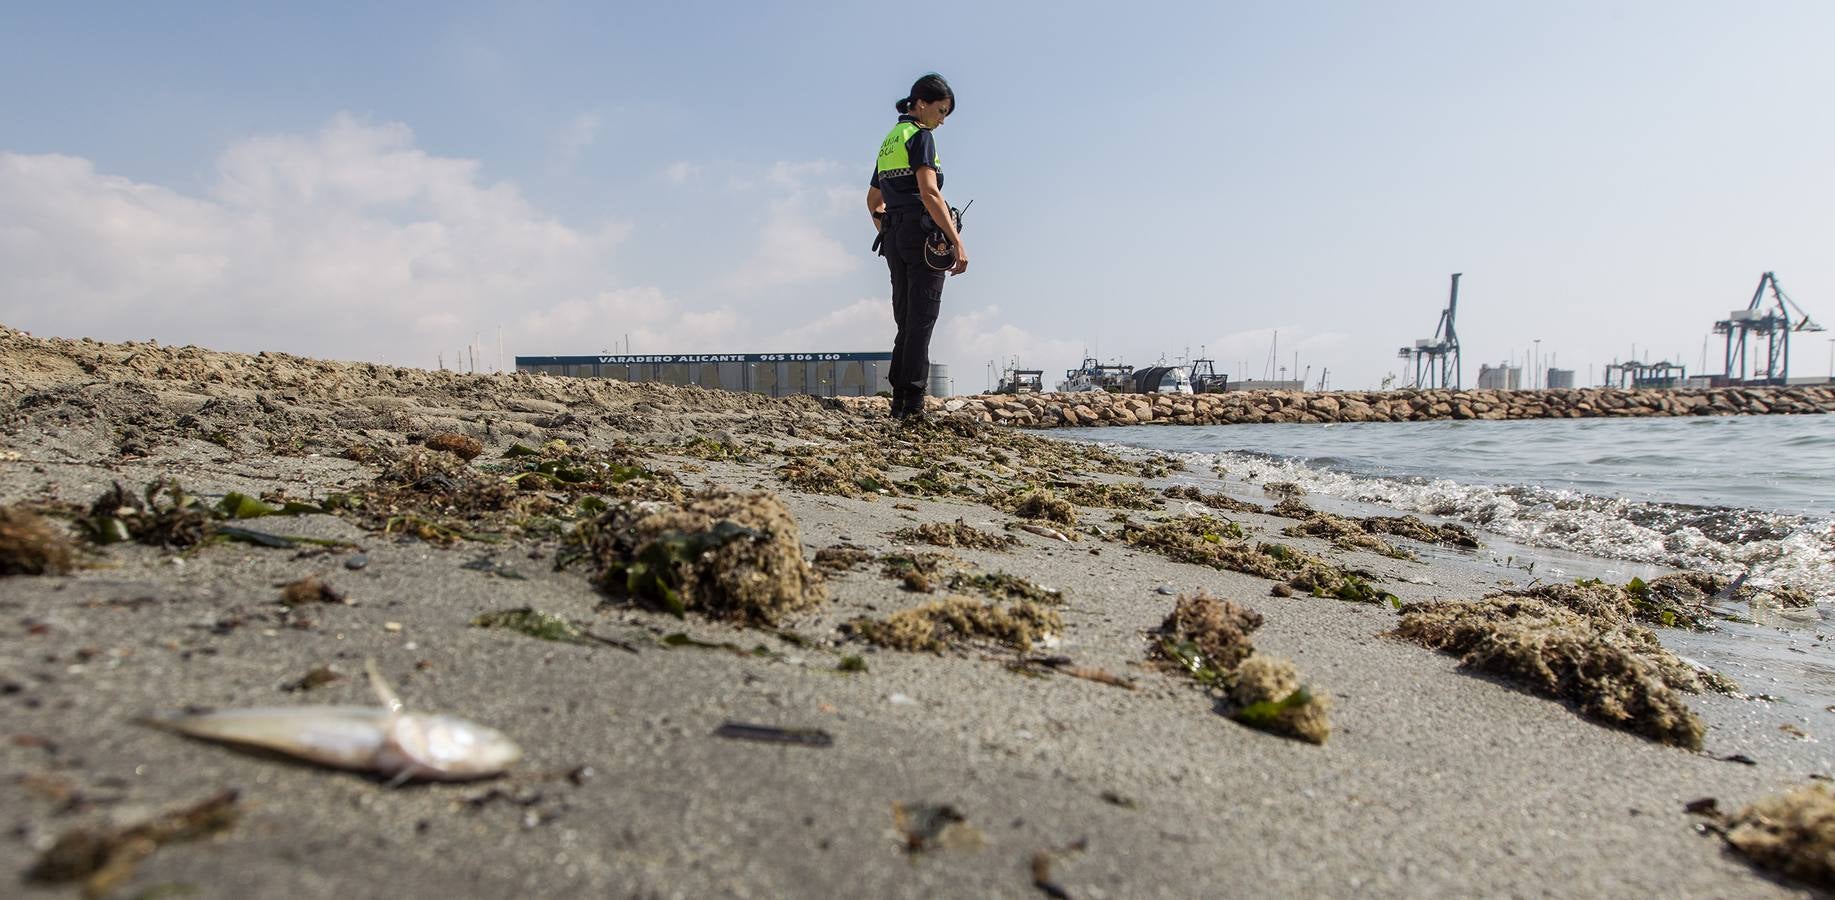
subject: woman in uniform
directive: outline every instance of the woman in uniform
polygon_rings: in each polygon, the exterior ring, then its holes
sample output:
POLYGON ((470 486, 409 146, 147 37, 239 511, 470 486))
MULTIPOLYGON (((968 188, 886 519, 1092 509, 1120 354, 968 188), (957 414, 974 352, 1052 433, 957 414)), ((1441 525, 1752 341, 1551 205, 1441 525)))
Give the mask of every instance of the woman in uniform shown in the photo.
POLYGON ((900 118, 881 144, 866 201, 880 231, 879 251, 887 260, 891 280, 893 313, 897 329, 891 360, 892 417, 903 420, 922 416, 929 363, 929 341, 940 311, 942 289, 947 274, 961 274, 968 266, 968 255, 959 235, 958 225, 941 193, 943 175, 933 133, 956 108, 952 88, 939 74, 931 73, 917 79, 906 96, 895 103, 900 118), (939 270, 926 262, 924 250, 927 242, 947 241, 954 251, 953 265, 939 270))

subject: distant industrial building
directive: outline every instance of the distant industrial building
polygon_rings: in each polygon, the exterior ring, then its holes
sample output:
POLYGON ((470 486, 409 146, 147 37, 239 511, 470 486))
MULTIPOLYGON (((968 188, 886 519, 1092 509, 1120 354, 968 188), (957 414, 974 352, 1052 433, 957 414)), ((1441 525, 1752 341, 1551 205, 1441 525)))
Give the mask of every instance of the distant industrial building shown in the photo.
POLYGON ((1481 365, 1478 376, 1478 388, 1482 390, 1518 390, 1522 388, 1522 366, 1505 364, 1499 366, 1481 365))
POLYGON ((1546 387, 1550 389, 1572 389, 1575 385, 1575 371, 1570 369, 1550 368, 1545 371, 1546 387))
MULTIPOLYGON (((516 371, 586 378, 607 378, 632 382, 689 385, 777 396, 869 396, 889 391, 890 352, 869 353, 682 354, 559 356, 516 356, 516 371)), ((940 382, 933 376, 931 390, 949 384, 946 373, 940 382)))
POLYGON ((1226 390, 1237 391, 1292 391, 1296 392, 1305 390, 1305 382, 1301 380, 1281 380, 1248 379, 1239 381, 1228 381, 1226 390))

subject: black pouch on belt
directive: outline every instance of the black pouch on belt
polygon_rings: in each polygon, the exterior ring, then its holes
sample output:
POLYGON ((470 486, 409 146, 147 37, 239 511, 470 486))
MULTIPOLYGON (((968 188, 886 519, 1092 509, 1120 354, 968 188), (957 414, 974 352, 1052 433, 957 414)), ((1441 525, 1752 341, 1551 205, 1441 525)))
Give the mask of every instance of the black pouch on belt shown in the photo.
POLYGON ((897 220, 893 212, 889 210, 885 212, 873 214, 879 225, 879 230, 870 249, 876 255, 885 256, 884 248, 887 233, 895 224, 897 220))

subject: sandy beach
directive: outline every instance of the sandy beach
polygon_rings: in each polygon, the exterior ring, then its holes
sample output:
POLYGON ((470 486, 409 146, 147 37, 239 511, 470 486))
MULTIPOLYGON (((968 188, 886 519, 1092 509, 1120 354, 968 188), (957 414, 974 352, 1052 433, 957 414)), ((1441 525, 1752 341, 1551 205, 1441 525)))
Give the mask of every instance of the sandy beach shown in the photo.
POLYGON ((1721 814, 1833 775, 1827 747, 1792 736, 1746 692, 1680 694, 1701 727, 1699 751, 1662 743, 1392 634, 1409 603, 1475 599, 1509 588, 1475 566, 1414 560, 1405 536, 1354 549, 1331 537, 1282 535, 1300 519, 1275 512, 1277 496, 1148 457, 1127 457, 944 415, 917 429, 891 424, 882 406, 526 375, 470 375, 175 347, 35 338, 0 328, 0 504, 32 511, 75 547, 68 572, 0 577, 0 689, 4 876, 16 890, 74 895, 87 875, 48 885, 27 878, 63 834, 122 827, 235 790, 235 821, 192 839, 166 841, 102 886, 113 896, 628 896, 632 897, 1805 896, 1817 888, 1761 869, 1730 848, 1696 801, 1713 797, 1721 814), (362 671, 371 658, 414 710, 461 715, 511 735, 526 756, 498 780, 402 784, 173 735, 139 721, 200 708, 375 703, 362 671), (688 607, 685 616, 603 584, 619 550, 611 510, 678 509, 706 490, 771 494, 793 520, 797 567, 824 561, 781 607, 688 607), (1322 745, 1244 726, 1228 692, 1181 673, 1160 630, 1181 599, 1204 594, 1260 614, 1253 651, 1290 660, 1312 695, 1330 697, 1330 736, 1322 745), (1141 536, 1202 514, 1240 529, 1193 545, 1277 542, 1371 587, 1373 603, 1319 595, 1275 578, 1169 558, 1141 536), (941 650, 905 651, 867 639, 875 623, 957 594, 1010 613, 1018 602, 977 592, 976 574, 1038 588, 1050 623, 1017 640, 940 632, 941 650), (202 542, 85 539, 113 484, 136 496, 169 478, 210 509, 231 493, 324 511, 248 518, 199 513, 202 542), (587 636, 564 642, 473 624, 482 614, 524 608, 563 618, 587 636), (899 530, 959 523, 1009 547, 933 547, 899 530), (928 593, 887 574, 887 557, 940 553, 928 593), (1072 507, 1074 521, 1018 513, 1028 482, 1072 507), (716 735, 726 722, 797 730, 775 743, 716 735), (316 601, 283 603, 283 587, 312 576, 329 588, 316 601), (1224 493, 1241 507, 1166 496, 1167 487, 1224 493), (468 484, 503 493, 468 507, 468 484), (579 528, 597 522, 603 542, 580 544, 579 528))

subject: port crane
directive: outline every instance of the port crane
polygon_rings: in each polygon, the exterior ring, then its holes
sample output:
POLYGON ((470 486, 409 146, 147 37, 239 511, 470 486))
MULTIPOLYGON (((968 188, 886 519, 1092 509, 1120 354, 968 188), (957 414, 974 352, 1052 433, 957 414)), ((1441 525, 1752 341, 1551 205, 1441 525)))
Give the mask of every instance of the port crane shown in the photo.
POLYGON ((1794 332, 1818 332, 1826 330, 1810 318, 1781 288, 1773 272, 1763 273, 1748 308, 1731 311, 1727 318, 1714 323, 1714 333, 1725 335, 1724 372, 1728 384, 1785 385, 1788 381, 1790 335, 1794 332), (1751 377, 1748 377, 1748 340, 1754 337, 1762 340, 1766 350, 1763 369, 1759 369, 1756 360, 1751 363, 1751 377), (1766 292, 1769 287, 1772 305, 1766 306, 1766 292))
POLYGON ((1455 321, 1460 273, 1452 273, 1449 303, 1442 313, 1433 338, 1417 339, 1412 347, 1401 347, 1397 358, 1410 360, 1414 368, 1414 377, 1411 386, 1415 388, 1448 388, 1456 390, 1462 389, 1460 348, 1455 326, 1455 321))

